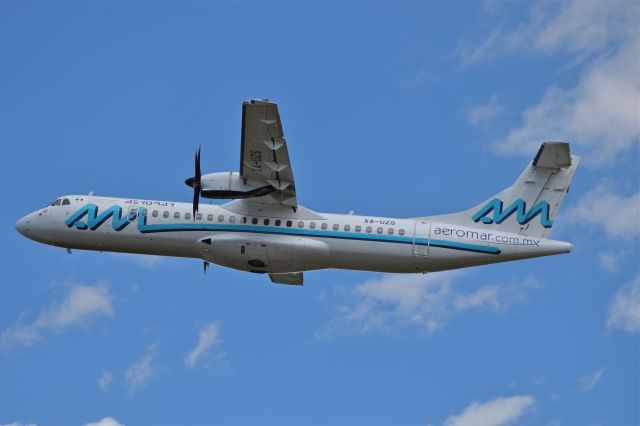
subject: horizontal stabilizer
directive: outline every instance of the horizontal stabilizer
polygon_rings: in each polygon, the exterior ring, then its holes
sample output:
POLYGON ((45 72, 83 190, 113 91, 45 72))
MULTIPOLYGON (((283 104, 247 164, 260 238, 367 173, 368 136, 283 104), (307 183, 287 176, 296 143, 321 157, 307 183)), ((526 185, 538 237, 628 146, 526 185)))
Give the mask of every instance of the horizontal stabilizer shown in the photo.
POLYGON ((269 274, 270 278, 273 283, 292 285, 303 285, 303 272, 298 272, 296 273, 287 273, 273 274, 269 274))
POLYGON ((541 146, 533 161, 533 166, 545 168, 565 168, 571 166, 571 158, 569 144, 565 142, 544 142, 541 146))

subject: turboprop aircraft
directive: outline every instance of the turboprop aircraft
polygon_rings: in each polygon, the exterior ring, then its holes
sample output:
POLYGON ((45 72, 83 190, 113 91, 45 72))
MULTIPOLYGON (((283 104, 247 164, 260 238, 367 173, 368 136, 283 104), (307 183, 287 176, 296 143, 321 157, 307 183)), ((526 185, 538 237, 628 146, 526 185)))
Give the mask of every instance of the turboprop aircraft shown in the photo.
POLYGON ((292 168, 277 106, 270 101, 248 100, 242 106, 241 152, 239 172, 201 174, 199 148, 195 157, 195 175, 185 181, 193 190, 193 203, 81 195, 66 195, 18 220, 15 229, 32 240, 67 249, 77 249, 197 258, 203 260, 205 273, 209 262, 244 271, 268 274, 274 283, 303 285, 303 271, 331 268, 400 273, 425 273, 571 252, 571 243, 546 239, 579 162, 579 157, 571 155, 568 142, 547 142, 542 144, 537 154, 513 185, 469 210, 452 214, 411 218, 347 215, 316 212, 299 205, 292 168), (222 205, 199 205, 199 197, 234 200, 222 205))

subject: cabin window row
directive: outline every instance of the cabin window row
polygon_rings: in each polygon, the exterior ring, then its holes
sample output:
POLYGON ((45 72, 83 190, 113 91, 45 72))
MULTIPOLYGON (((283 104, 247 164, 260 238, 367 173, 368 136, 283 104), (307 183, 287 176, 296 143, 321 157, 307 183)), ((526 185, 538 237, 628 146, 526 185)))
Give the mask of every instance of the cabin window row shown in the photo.
MULTIPOLYGON (((209 213, 206 217, 206 221, 210 222, 214 221, 214 215, 209 213)), ((163 211, 161 215, 165 219, 170 217, 171 215, 169 211, 163 211)), ((185 220, 190 220, 192 217, 192 213, 186 212, 183 216, 185 220)), ((172 215, 174 219, 180 219, 181 213, 176 211, 172 215)), ((156 210, 153 210, 151 216, 154 217, 160 217, 160 212, 156 210)), ((195 217, 196 220, 203 220, 204 216, 200 213, 197 213, 195 217)), ((217 215, 217 222, 224 222, 224 215, 217 215)), ((233 216, 229 216, 229 222, 235 223, 237 217, 233 216)), ((139 215, 146 215, 146 209, 141 209, 139 215)))
MULTIPOLYGON (((287 220, 264 218, 262 221, 262 225, 268 226, 272 225, 277 227, 284 226, 291 228, 295 223, 291 220, 287 220)), ((260 218, 253 217, 249 220, 251 224, 256 225, 260 224, 260 218)), ((330 225, 324 221, 320 225, 320 230, 328 230, 330 225)), ((375 234, 385 234, 384 227, 376 227, 375 234)), ((355 233, 359 233, 363 232, 362 226, 357 225, 353 227, 355 233)), ((353 226, 347 224, 342 226, 343 231, 350 232, 353 226)), ((240 219, 240 224, 248 224, 249 219, 243 215, 240 219)), ((386 229, 386 234, 391 235, 395 235, 395 229, 390 227, 386 229)), ((308 223, 309 229, 317 229, 317 223, 313 221, 308 223)), ((332 224, 330 228, 334 231, 340 231, 340 224, 332 224)), ((374 233, 373 227, 369 226, 364 228, 364 233, 374 233)), ((305 228, 305 221, 297 221, 297 227, 302 229, 305 228)), ((228 216, 228 223, 236 223, 236 216, 228 216)), ((214 214, 209 214, 205 217, 208 222, 214 221, 214 214)), ((225 221, 225 215, 218 215, 216 219, 221 223, 225 221)), ((162 218, 170 218, 170 212, 165 210, 162 214, 162 218)), ((173 212, 173 219, 179 219, 181 216, 180 212, 173 212)), ((192 216, 190 212, 184 214, 184 220, 190 220, 192 216)), ((195 220, 203 220, 203 214, 197 212, 195 220)), ((403 236, 407 233, 402 228, 398 230, 398 235, 403 236)), ((153 217, 159 217, 159 211, 155 210, 151 212, 153 217)), ((146 211, 139 213, 146 216, 146 211)))

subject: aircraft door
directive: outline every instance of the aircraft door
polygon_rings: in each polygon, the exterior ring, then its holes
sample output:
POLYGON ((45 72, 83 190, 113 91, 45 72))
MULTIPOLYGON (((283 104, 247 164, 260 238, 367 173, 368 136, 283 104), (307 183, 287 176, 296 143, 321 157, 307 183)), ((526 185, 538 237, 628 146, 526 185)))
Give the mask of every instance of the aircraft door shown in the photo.
POLYGON ((430 223, 420 221, 416 221, 415 225, 413 247, 413 254, 416 256, 420 256, 424 257, 428 256, 430 243, 431 225, 430 223))

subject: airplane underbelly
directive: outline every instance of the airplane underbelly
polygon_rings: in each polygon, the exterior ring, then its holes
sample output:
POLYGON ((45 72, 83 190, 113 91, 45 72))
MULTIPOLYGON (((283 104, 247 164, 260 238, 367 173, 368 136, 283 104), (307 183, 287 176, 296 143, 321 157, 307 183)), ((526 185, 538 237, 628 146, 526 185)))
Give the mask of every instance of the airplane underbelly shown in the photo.
POLYGON ((329 242, 331 251, 331 267, 333 268, 395 273, 403 273, 422 272, 424 269, 425 258, 418 258, 412 254, 412 245, 408 244, 351 240, 332 240, 329 242))

